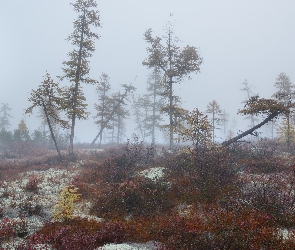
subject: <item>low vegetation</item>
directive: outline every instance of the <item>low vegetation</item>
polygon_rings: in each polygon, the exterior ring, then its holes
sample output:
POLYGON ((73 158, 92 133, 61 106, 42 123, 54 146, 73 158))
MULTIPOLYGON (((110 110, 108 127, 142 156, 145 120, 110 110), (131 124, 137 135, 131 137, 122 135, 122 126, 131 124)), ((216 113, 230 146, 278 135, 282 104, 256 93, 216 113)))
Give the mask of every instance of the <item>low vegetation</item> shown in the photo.
POLYGON ((40 148, 32 150, 32 154, 14 161, 4 155, 1 159, 0 178, 0 217, 0 239, 3 249, 96 249, 108 243, 134 242, 138 243, 153 242, 154 249, 295 249, 295 235, 293 230, 295 222, 295 197, 293 155, 281 152, 279 143, 276 148, 269 141, 243 145, 235 144, 227 148, 215 146, 208 148, 179 148, 173 152, 154 145, 150 146, 134 141, 123 146, 100 150, 76 150, 76 161, 69 161, 63 153, 63 161, 57 164, 49 153, 40 155, 40 148))

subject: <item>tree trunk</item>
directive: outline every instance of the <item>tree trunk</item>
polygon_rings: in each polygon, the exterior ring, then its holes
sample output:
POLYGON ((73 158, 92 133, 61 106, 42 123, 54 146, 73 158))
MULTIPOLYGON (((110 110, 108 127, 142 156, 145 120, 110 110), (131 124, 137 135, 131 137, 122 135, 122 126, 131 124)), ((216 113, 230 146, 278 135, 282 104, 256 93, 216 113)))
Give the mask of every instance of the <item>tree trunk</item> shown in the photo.
POLYGON ((260 123, 248 130, 233 138, 229 140, 223 142, 222 145, 223 146, 227 146, 235 142, 249 134, 253 133, 255 130, 261 127, 265 124, 267 123, 276 117, 280 114, 282 113, 278 111, 271 114, 264 120, 260 123))
POLYGON ((287 146, 289 150, 290 146, 290 140, 291 142, 290 137, 291 137, 290 134, 290 115, 288 112, 287 117, 287 146))
POLYGON ((58 155, 58 159, 60 162, 61 158, 61 154, 57 144, 56 140, 51 124, 47 111, 46 107, 44 103, 42 103, 42 104, 44 111, 47 121, 50 131, 51 135, 52 138, 58 155))
POLYGON ((155 79, 153 93, 153 108, 152 123, 152 143, 155 143, 155 126, 156 118, 155 120, 156 104, 156 86, 157 82, 156 73, 155 74, 155 79))
POLYGON ((214 105, 212 110, 213 112, 212 111, 213 119, 212 124, 213 126, 213 144, 215 141, 215 114, 214 105))
POLYGON ((173 100, 173 85, 172 66, 172 60, 171 41, 171 32, 169 28, 168 39, 168 44, 169 62, 169 68, 168 72, 169 82, 169 124, 170 144, 170 148, 174 147, 173 146, 173 116, 172 112, 173 100))

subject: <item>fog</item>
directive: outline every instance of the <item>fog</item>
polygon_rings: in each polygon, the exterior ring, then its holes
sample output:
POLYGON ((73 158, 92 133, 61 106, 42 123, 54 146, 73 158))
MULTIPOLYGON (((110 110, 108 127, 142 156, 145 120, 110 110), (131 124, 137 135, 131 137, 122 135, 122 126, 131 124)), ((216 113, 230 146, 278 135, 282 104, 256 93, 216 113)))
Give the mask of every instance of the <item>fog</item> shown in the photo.
MULTIPOLYGON (((248 1, 225 0, 221 1, 182 0, 141 1, 129 0, 97 0, 102 26, 98 31, 101 37, 96 42, 96 50, 91 60, 90 76, 98 80, 102 72, 107 73, 114 90, 118 90, 121 84, 132 82, 137 89, 137 93, 144 93, 149 70, 141 64, 148 55, 146 51, 147 45, 143 37, 145 31, 151 27, 155 36, 165 36, 165 26, 168 21, 173 23, 174 34, 180 39, 180 47, 188 45, 197 47, 204 60, 200 73, 175 86, 175 93, 183 99, 182 107, 189 110, 197 107, 204 112, 208 103, 214 99, 230 115, 229 128, 236 119, 238 129, 246 129, 249 122, 236 114, 238 110, 243 107, 242 101, 246 99, 246 94, 240 90, 245 79, 261 97, 270 98, 275 91, 274 82, 279 73, 285 72, 295 84, 295 48, 295 33, 294 29, 295 17, 295 4, 293 0, 276 1, 272 0, 248 1)), ((1 32, 0 57, 1 79, 0 103, 8 103, 12 109, 11 130, 16 128, 23 116, 31 132, 40 126, 40 121, 34 116, 24 115, 24 111, 30 104, 27 100, 32 89, 36 89, 47 71, 55 78, 62 73, 62 62, 68 59, 67 53, 73 48, 65 39, 73 31, 73 21, 77 18, 68 1, 61 0, 2 1, 0 12, 0 28, 1 32)), ((85 86, 84 88, 90 114, 88 121, 78 121, 76 128, 76 141, 91 142, 97 133, 97 128, 92 117, 96 100, 95 86, 85 86)), ((129 121, 127 134, 130 138, 134 132, 133 123, 129 121)), ((61 85, 67 85, 65 80, 61 85)))

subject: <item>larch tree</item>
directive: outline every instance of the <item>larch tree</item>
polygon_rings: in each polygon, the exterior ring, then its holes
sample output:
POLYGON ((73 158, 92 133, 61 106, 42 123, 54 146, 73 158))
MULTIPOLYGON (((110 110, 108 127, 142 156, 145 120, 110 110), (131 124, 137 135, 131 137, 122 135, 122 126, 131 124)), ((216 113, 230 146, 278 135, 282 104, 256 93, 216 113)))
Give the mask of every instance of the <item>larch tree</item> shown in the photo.
POLYGON ((74 22, 74 31, 69 35, 67 39, 75 48, 68 54, 70 60, 63 62, 64 68, 63 66, 64 75, 60 77, 61 80, 66 79, 70 80, 71 86, 66 89, 66 93, 64 97, 67 101, 63 108, 64 108, 71 122, 69 153, 72 158, 73 154, 73 145, 75 132, 76 119, 86 119, 88 115, 85 109, 87 105, 85 99, 81 83, 92 84, 96 83, 96 80, 89 78, 89 59, 93 54, 95 50, 95 40, 99 39, 99 36, 96 31, 96 28, 100 27, 100 20, 96 2, 93 0, 77 0, 76 2, 71 4, 78 15, 77 19, 74 22))
POLYGON ((151 100, 150 102, 151 106, 151 114, 148 116, 147 121, 147 125, 151 135, 152 141, 152 143, 155 143, 155 135, 156 129, 160 129, 161 125, 160 124, 162 120, 160 112, 161 112, 161 107, 164 106, 164 101, 162 96, 161 95, 163 91, 163 86, 162 88, 161 80, 160 71, 158 67, 153 67, 153 71, 148 80, 147 85, 147 91, 149 96, 151 100))
POLYGON ((52 140, 53 140, 59 159, 61 159, 61 155, 56 139, 56 135, 55 137, 52 121, 55 124, 59 124, 63 128, 68 128, 69 126, 68 122, 60 118, 59 112, 64 103, 64 99, 62 96, 63 92, 57 83, 52 80, 51 76, 47 73, 44 78, 44 80, 39 87, 35 90, 31 90, 31 96, 27 99, 32 105, 26 109, 25 113, 31 114, 35 107, 41 107, 43 111, 46 118, 47 124, 49 128, 52 140))
POLYGON ((6 129, 11 126, 9 119, 12 118, 12 117, 9 112, 11 111, 11 109, 8 104, 9 103, 1 103, 0 112, 1 116, 0 117, 0 130, 5 129, 6 129))
MULTIPOLYGON (((174 138, 174 136, 173 136, 173 140, 178 142, 180 141, 180 137, 178 131, 179 131, 185 126, 186 122, 186 117, 188 113, 188 110, 181 108, 180 103, 180 98, 179 98, 175 96, 174 99, 176 100, 172 107, 173 111, 172 119, 173 125, 173 135, 175 134, 179 135, 178 136, 178 138, 174 138)), ((161 108, 161 112, 166 113, 170 112, 168 111, 169 107, 167 106, 165 106, 161 108)), ((171 126, 167 124, 165 125, 161 125, 162 129, 168 130, 170 127, 171 126)), ((169 131, 169 138, 170 136, 170 129, 169 131)))
POLYGON ((162 120, 161 109, 164 104, 162 95, 163 89, 161 84, 161 80, 160 71, 156 66, 152 71, 148 78, 146 90, 146 94, 134 97, 132 108, 133 106, 133 112, 137 126, 136 128, 140 133, 144 141, 147 137, 151 137, 151 142, 155 144, 155 136, 157 130, 161 129, 161 124, 160 124, 162 120))
MULTIPOLYGON (((273 95, 274 98, 280 103, 286 106, 290 106, 293 103, 294 99, 294 86, 291 82, 289 76, 287 76, 284 72, 280 73, 276 79, 276 81, 274 84, 277 90, 273 95)), ((294 112, 294 110, 290 108, 289 111, 284 113, 283 119, 287 121, 284 127, 286 126, 287 132, 286 137, 285 135, 287 146, 288 147, 290 147, 291 137, 292 137, 291 130, 291 123, 292 115, 294 112)))
POLYGON ((28 127, 27 126, 24 119, 22 118, 18 125, 18 128, 14 130, 14 132, 13 139, 18 142, 29 142, 31 140, 28 127))
POLYGON ((187 46, 181 49, 181 48, 177 46, 177 39, 174 38, 171 26, 169 26, 167 33, 167 37, 163 38, 157 37, 152 37, 152 29, 149 29, 145 32, 144 37, 149 46, 147 49, 148 54, 148 58, 143 61, 143 65, 144 65, 150 68, 154 68, 156 67, 161 70, 163 75, 162 79, 163 83, 164 91, 163 93, 167 102, 166 106, 163 110, 169 117, 169 123, 170 147, 173 147, 174 122, 173 121, 174 113, 177 111, 174 109, 175 97, 173 89, 173 84, 181 82, 192 73, 199 73, 202 60, 196 48, 191 46, 187 46))
POLYGON ((107 117, 106 116, 103 124, 102 124, 97 135, 96 136, 91 143, 92 147, 108 125, 109 124, 114 124, 114 120, 120 106, 124 103, 125 103, 125 100, 128 100, 130 93, 131 95, 136 88, 132 86, 132 84, 126 85, 128 84, 123 84, 121 85, 124 90, 124 93, 119 95, 118 93, 113 95, 110 105, 111 109, 107 117))
POLYGON ((133 114, 135 118, 135 122, 137 125, 135 129, 138 130, 144 142, 146 138, 146 137, 150 135, 150 128, 149 123, 150 119, 151 102, 150 97, 147 93, 143 95, 133 96, 133 101, 132 106, 133 114))
POLYGON ((117 129, 117 136, 116 140, 117 144, 120 144, 122 141, 123 136, 125 136, 126 128, 126 123, 125 121, 130 114, 129 111, 126 106, 127 106, 127 103, 125 102, 130 100, 128 98, 124 98, 121 102, 121 95, 119 91, 118 93, 114 95, 115 103, 119 103, 118 104, 115 110, 114 116, 115 122, 115 126, 117 129))
POLYGON ((220 117, 220 121, 223 127, 224 138, 225 137, 226 139, 227 129, 227 125, 229 121, 229 114, 224 110, 226 109, 224 109, 221 114, 220 117))
MULTIPOLYGON (((41 120, 41 126, 40 130, 41 129, 43 134, 47 134, 46 133, 47 119, 43 109, 42 107, 39 107, 38 111, 38 115, 35 116, 41 120)), ((53 120, 52 122, 54 122, 53 120)))
MULTIPOLYGON (((110 92, 111 86, 108 79, 110 79, 108 75, 104 73, 103 72, 97 85, 96 90, 98 94, 98 101, 100 101, 93 106, 95 106, 96 114, 93 118, 96 119, 95 124, 97 124, 99 129, 101 129, 104 125, 106 129, 110 129, 111 127, 109 123, 105 124, 105 122, 111 111, 111 105, 112 101, 113 101, 109 95, 109 90, 110 92)), ((99 136, 99 147, 101 147, 102 137, 102 132, 99 136)))
POLYGON ((277 128, 277 132, 279 141, 285 143, 287 140, 289 144, 288 143, 289 147, 292 143, 293 146, 295 142, 295 127, 292 123, 288 123, 288 120, 286 119, 284 119, 280 126, 277 128))
POLYGON ((216 125, 219 125, 221 122, 221 117, 222 111, 218 103, 214 100, 211 103, 210 101, 208 105, 207 106, 206 113, 212 115, 211 121, 212 127, 212 138, 213 144, 215 141, 215 133, 216 125))
POLYGON ((191 141, 195 147, 204 146, 206 146, 210 144, 212 135, 211 133, 212 129, 212 125, 208 119, 207 115, 201 112, 196 108, 192 111, 187 113, 184 121, 185 121, 186 125, 181 127, 179 127, 178 131, 177 131, 182 141, 191 141))
MULTIPOLYGON (((256 96, 256 94, 254 94, 253 90, 253 86, 249 85, 248 81, 246 78, 242 84, 243 85, 245 86, 240 90, 243 91, 246 93, 246 100, 245 100, 241 102, 245 104, 251 97, 256 96)), ((257 123, 258 119, 254 117, 255 116, 251 114, 247 116, 245 116, 245 119, 250 120, 250 128, 254 127, 256 121, 257 123)))
POLYGON ((263 121, 244 132, 241 133, 234 137, 227 140, 222 143, 223 146, 227 146, 250 134, 253 134, 255 130, 259 129, 261 127, 276 118, 280 115, 284 115, 290 112, 290 109, 294 107, 294 104, 290 103, 287 105, 285 105, 281 103, 276 100, 272 99, 259 98, 259 96, 252 96, 246 103, 244 107, 245 108, 237 112, 243 115, 259 115, 266 116, 263 121))

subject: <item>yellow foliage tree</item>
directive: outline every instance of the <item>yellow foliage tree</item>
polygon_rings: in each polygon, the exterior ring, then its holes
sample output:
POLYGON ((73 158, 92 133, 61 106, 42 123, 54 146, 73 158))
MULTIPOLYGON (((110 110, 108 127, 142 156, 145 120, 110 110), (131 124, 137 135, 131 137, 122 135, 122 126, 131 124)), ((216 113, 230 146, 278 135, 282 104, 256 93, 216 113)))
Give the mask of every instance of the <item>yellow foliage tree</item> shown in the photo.
POLYGON ((55 210, 54 215, 54 219, 60 220, 67 221, 73 218, 74 216, 74 212, 75 208, 74 204, 80 197, 82 195, 77 193, 78 188, 76 188, 72 185, 68 186, 67 186, 61 190, 61 191, 58 198, 58 202, 54 208, 55 210))
POLYGON ((186 125, 179 128, 177 132, 182 140, 185 141, 189 141, 193 142, 194 146, 198 147, 199 146, 205 146, 209 144, 210 144, 212 136, 211 132, 212 130, 212 126, 208 119, 206 115, 201 112, 196 108, 191 112, 187 112, 185 120, 186 125))

